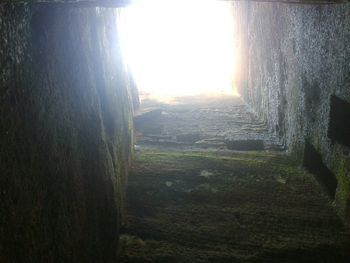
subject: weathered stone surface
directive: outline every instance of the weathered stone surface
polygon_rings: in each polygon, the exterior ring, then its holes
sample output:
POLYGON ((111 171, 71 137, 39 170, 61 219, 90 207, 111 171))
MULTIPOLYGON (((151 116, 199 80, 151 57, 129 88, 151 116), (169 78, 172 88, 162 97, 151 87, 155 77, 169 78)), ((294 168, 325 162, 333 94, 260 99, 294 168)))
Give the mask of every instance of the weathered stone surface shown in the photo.
POLYGON ((47 7, 0 5, 0 211, 0 262, 115 262, 118 245, 118 235, 127 170, 131 152, 132 136, 132 117, 131 98, 127 73, 121 60, 116 23, 116 12, 111 9, 47 7))
POLYGON ((126 224, 121 237, 121 262, 216 262, 265 263, 278 262, 285 263, 304 262, 346 263, 349 258, 349 234, 314 177, 296 164, 288 156, 277 153, 258 152, 241 153, 210 151, 143 150, 138 155, 129 179, 128 190, 129 194, 126 211, 126 224))
POLYGON ((182 148, 214 148, 244 150, 284 150, 277 136, 269 134, 265 124, 258 121, 256 116, 244 102, 239 97, 211 96, 198 95, 195 97, 191 96, 187 97, 177 97, 172 103, 149 100, 144 100, 139 111, 146 112, 135 118, 135 130, 141 132, 137 138, 139 144, 148 145, 171 146, 178 146, 182 148))
POLYGON ((47 5, 48 4, 54 4, 58 5, 63 4, 69 4, 72 8, 72 6, 83 7, 103 7, 116 8, 125 6, 131 3, 133 1, 131 0, 5 0, 1 2, 8 3, 12 3, 21 4, 26 3, 47 5))
POLYGON ((162 125, 161 121, 162 111, 161 109, 155 109, 136 115, 134 118, 134 123, 135 129, 136 131, 146 135, 149 134, 153 134, 160 133, 162 129, 162 125))
POLYGON ((233 150, 247 151, 256 150, 263 150, 265 149, 263 140, 234 140, 230 141, 227 141, 226 144, 228 149, 233 150))
POLYGON ((183 134, 180 134, 176 136, 176 140, 182 142, 191 144, 195 143, 201 139, 201 137, 200 133, 187 133, 183 134))
POLYGON ((337 176, 338 186, 336 192, 335 204, 339 207, 340 214, 350 222, 349 208, 350 200, 349 148, 339 141, 333 141, 328 135, 329 124, 332 123, 331 116, 331 97, 335 96, 349 103, 350 99, 350 4, 330 5, 290 5, 271 3, 239 3, 235 6, 242 11, 244 24, 245 34, 245 42, 248 46, 246 52, 246 81, 242 93, 245 101, 249 103, 267 124, 270 132, 282 137, 289 151, 301 161, 303 160, 303 148, 307 140, 321 156, 323 163, 337 176))
MULTIPOLYGON (((82 5, 89 5, 109 7, 119 7, 127 5, 133 2, 137 2, 137 0, 133 1, 134 0, 6 0, 3 2, 14 3, 66 3, 82 5)), ((348 2, 348 0, 247 0, 245 1, 258 2, 279 2, 283 3, 302 4, 322 4, 337 3, 341 3, 348 2)), ((217 0, 220 1, 238 1, 236 0, 217 0)))

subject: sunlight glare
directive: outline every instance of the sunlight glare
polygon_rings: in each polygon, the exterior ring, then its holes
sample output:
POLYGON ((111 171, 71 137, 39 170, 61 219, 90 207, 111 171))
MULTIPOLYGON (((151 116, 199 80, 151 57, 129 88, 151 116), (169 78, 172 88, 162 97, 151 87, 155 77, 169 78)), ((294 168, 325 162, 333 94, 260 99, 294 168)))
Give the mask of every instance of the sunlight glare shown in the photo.
POLYGON ((234 75, 235 63, 234 21, 228 4, 223 1, 205 0, 178 0, 174 1, 166 0, 144 0, 133 4, 120 12, 120 18, 122 46, 125 59, 134 76, 140 92, 154 94, 161 97, 194 95, 199 94, 209 94, 214 93, 224 95, 235 95, 232 76, 234 75))

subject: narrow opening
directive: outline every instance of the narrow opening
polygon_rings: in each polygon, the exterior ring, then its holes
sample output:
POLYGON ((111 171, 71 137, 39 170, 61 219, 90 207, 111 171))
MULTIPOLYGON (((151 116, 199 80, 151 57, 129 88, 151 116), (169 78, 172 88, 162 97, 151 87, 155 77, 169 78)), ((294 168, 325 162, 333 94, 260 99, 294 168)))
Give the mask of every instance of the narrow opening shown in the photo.
POLYGON ((337 186, 337 181, 335 176, 324 164, 321 156, 313 146, 308 142, 306 142, 304 153, 304 156, 303 165, 307 170, 315 175, 317 179, 325 189, 328 193, 331 199, 334 200, 337 186))
POLYGON ((237 61, 237 45, 234 35, 234 22, 231 7, 225 1, 203 0, 194 0, 190 1, 180 0, 174 1, 168 0, 153 0, 151 1, 139 1, 120 11, 120 18, 122 47, 125 59, 135 78, 141 98, 149 98, 168 101, 169 98, 200 95, 229 95, 233 96, 238 94, 236 89, 235 72, 237 61))
POLYGON ((328 132, 328 136, 333 142, 336 141, 346 146, 350 147, 350 103, 339 98, 333 95, 332 94, 330 104, 330 115, 328 132))

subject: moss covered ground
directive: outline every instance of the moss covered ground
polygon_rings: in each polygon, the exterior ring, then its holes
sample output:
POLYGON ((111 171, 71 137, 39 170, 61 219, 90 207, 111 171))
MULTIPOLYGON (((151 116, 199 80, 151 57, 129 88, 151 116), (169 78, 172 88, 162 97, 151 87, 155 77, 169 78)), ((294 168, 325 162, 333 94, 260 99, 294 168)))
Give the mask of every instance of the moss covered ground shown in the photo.
POLYGON ((129 178, 128 197, 124 227, 122 231, 120 251, 122 262, 333 262, 348 262, 349 238, 346 228, 336 214, 333 206, 312 175, 300 168, 285 155, 265 152, 251 152, 187 151, 153 150, 149 149, 137 153, 135 164, 129 178))

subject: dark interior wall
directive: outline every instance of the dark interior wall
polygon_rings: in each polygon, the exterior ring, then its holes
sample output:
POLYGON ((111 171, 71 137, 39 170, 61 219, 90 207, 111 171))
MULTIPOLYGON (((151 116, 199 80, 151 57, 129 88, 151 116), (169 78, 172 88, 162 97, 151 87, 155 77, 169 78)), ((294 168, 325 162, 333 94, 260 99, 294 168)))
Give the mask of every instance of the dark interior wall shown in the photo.
POLYGON ((17 6, 0 4, 0 190, 0 262, 116 262, 117 247, 123 195, 132 143, 132 92, 129 77, 121 60, 116 23, 116 10, 96 8, 35 7, 28 5, 17 6))
POLYGON ((2 2, 13 3, 29 3, 33 4, 34 3, 38 3, 42 5, 53 4, 70 4, 70 6, 83 7, 106 7, 117 8, 125 6, 131 3, 133 1, 131 0, 5 0, 2 2))
POLYGON ((246 83, 242 92, 243 97, 266 122, 271 132, 282 136, 289 152, 302 162, 304 152, 305 142, 309 142, 321 157, 323 163, 336 176, 338 184, 335 196, 335 204, 338 208, 339 213, 350 222, 349 208, 350 192, 350 170, 349 149, 345 133, 349 130, 349 119, 344 111, 349 108, 347 105, 350 101, 350 4, 330 5, 292 5, 268 3, 237 3, 237 8, 242 9, 248 17, 246 40, 248 50, 245 55, 247 64, 246 83), (332 138, 337 135, 338 139, 332 138))

